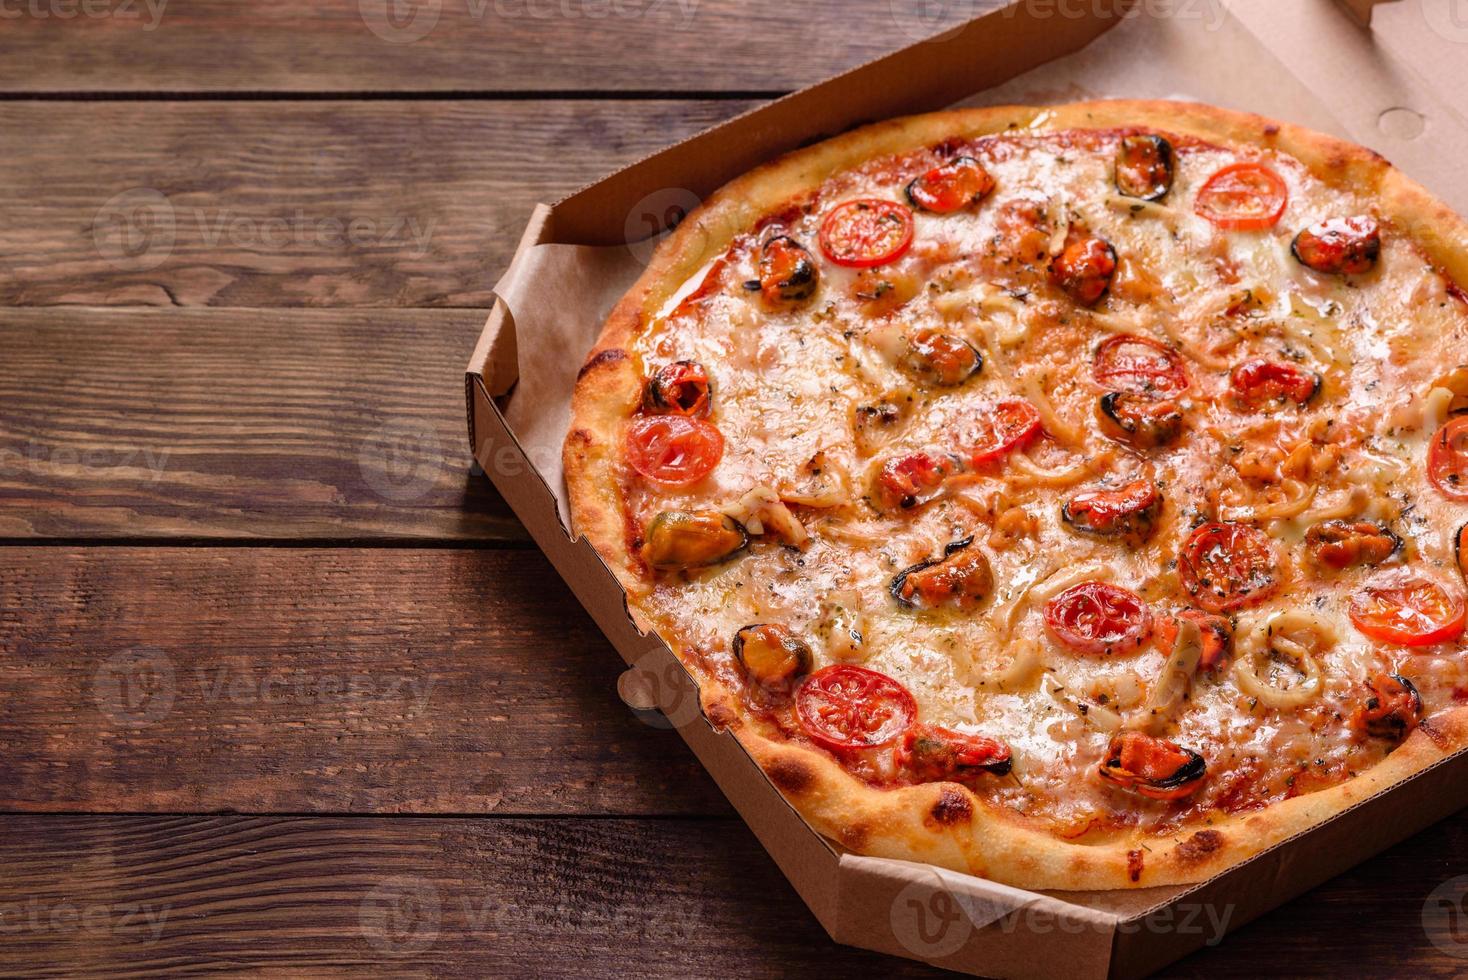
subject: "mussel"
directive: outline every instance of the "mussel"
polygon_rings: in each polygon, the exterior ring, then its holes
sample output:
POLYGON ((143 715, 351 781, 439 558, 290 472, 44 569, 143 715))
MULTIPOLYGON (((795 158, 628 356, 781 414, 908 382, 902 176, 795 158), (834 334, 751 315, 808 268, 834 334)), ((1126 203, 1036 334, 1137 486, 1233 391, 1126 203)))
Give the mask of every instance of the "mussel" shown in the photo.
POLYGON ((1296 259, 1308 268, 1325 274, 1354 275, 1367 273, 1377 264, 1381 249, 1380 226, 1376 220, 1368 216, 1357 216, 1348 218, 1332 218, 1313 225, 1299 232, 1293 241, 1291 250, 1296 259))
POLYGON ((1326 520, 1310 527, 1305 538, 1308 552, 1314 561, 1321 565, 1338 570, 1363 566, 1368 567, 1381 564, 1399 553, 1404 546, 1403 539, 1382 523, 1371 521, 1326 520))
POLYGON ((889 591, 902 607, 912 609, 933 609, 948 603, 962 609, 974 608, 991 594, 994 586, 992 569, 988 559, 981 550, 973 546, 974 538, 970 536, 946 545, 942 557, 926 560, 904 570, 893 579, 889 591))
POLYGON ((934 330, 921 330, 909 337, 905 367, 919 379, 934 385, 950 387, 959 385, 980 372, 983 366, 983 356, 969 341, 955 335, 934 330))
POLYGON ((681 360, 662 366, 645 382, 641 409, 647 414, 675 414, 701 418, 707 417, 711 410, 711 387, 708 373, 699 362, 692 360, 681 360))
POLYGON ((1188 796, 1199 788, 1206 776, 1206 759, 1197 752, 1180 746, 1173 742, 1136 731, 1126 731, 1114 737, 1098 770, 1100 776, 1106 781, 1150 799, 1175 800, 1188 796))
POLYGON ((1353 717, 1355 727, 1371 736, 1399 742, 1415 728, 1422 719, 1423 705, 1419 692, 1411 681, 1401 675, 1382 672, 1374 675, 1368 680, 1366 698, 1353 717))
POLYGON ((668 510, 658 514, 647 528, 641 554, 648 565, 657 570, 676 570, 709 566, 723 562, 745 548, 748 543, 748 533, 739 522, 718 511, 684 511, 668 510))
POLYGON ((1099 301, 1109 290, 1118 262, 1116 251, 1110 243, 1100 237, 1078 237, 1072 241, 1052 260, 1049 273, 1051 282, 1082 306, 1090 306, 1099 301))
POLYGON ((1177 440, 1183 430, 1184 418, 1179 404, 1173 400, 1157 398, 1144 394, 1124 392, 1110 392, 1100 398, 1099 411, 1102 421, 1102 431, 1110 437, 1129 444, 1139 449, 1152 449, 1168 445, 1177 440))
POLYGON ((1126 136, 1120 142, 1115 160, 1114 179, 1117 189, 1122 195, 1152 202, 1160 201, 1167 195, 1173 185, 1175 169, 1175 155, 1171 142, 1160 136, 1147 134, 1126 136))
POLYGON ((1083 491, 1073 496, 1062 506, 1062 520, 1078 532, 1097 536, 1117 538, 1134 547, 1139 546, 1153 534, 1162 511, 1163 498, 1154 481, 1145 478, 1132 481, 1115 489, 1102 487, 1083 491))
POLYGON ((781 624, 752 624, 739 629, 732 640, 733 654, 753 681, 767 688, 777 688, 810 671, 814 662, 811 647, 781 624))
POLYGON ((769 239, 762 247, 759 265, 759 281, 761 293, 767 303, 775 306, 801 302, 810 298, 817 289, 819 275, 814 259, 806 248, 790 236, 780 236, 769 239))

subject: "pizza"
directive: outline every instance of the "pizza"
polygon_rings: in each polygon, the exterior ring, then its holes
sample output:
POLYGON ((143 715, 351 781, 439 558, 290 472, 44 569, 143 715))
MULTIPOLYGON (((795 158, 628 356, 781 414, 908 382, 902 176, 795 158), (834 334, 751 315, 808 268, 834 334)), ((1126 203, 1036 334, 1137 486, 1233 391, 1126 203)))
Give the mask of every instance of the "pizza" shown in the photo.
POLYGON ((704 717, 733 734, 793 806, 823 835, 853 852, 921 861, 1032 889, 1110 889, 1197 882, 1350 806, 1468 745, 1468 298, 1468 225, 1369 149, 1264 118, 1183 102, 1105 101, 1055 107, 958 110, 879 123, 789 154, 727 184, 677 227, 606 322, 578 377, 563 458, 573 521, 624 586, 634 621, 664 638, 699 684, 704 717))

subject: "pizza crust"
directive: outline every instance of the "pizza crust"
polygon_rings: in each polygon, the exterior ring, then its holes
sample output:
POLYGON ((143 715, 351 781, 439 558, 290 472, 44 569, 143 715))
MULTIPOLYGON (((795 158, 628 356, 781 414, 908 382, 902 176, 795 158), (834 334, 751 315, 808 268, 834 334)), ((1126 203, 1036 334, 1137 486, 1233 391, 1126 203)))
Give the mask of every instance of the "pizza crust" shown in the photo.
MULTIPOLYGON (((1127 127, 1151 128, 1216 143, 1263 147, 1293 155, 1320 181, 1375 198, 1382 214, 1413 240, 1430 261, 1453 282, 1468 282, 1468 223, 1372 151, 1320 133, 1257 116, 1192 103, 1114 100, 1044 108, 1011 106, 947 111, 877 123, 779 158, 727 184, 696 210, 659 246, 647 270, 612 312, 578 379, 564 454, 566 481, 576 533, 589 539, 628 592, 631 615, 644 631, 651 626, 637 610, 636 596, 649 588, 621 505, 616 446, 609 437, 639 402, 643 377, 627 350, 645 319, 659 311, 679 287, 759 217, 839 172, 867 161, 957 137, 975 137, 1019 129, 1036 132, 1127 127)), ((1245 813, 1220 815, 1171 836, 1092 844, 1071 843, 1020 824, 957 783, 941 782, 885 789, 870 786, 817 750, 765 738, 744 721, 735 694, 707 675, 699 676, 704 714, 715 727, 730 730, 785 796, 817 830, 849 849, 871 855, 920 861, 1030 889, 1083 890, 1148 887, 1201 881, 1361 802, 1468 745, 1468 705, 1434 714, 1380 764, 1338 785, 1245 813)))

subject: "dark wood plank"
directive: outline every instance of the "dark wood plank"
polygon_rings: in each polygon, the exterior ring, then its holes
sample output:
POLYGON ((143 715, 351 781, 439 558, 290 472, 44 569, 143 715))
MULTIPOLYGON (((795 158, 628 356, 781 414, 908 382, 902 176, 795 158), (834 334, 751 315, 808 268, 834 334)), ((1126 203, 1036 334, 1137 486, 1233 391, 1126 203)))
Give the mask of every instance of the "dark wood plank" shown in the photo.
POLYGON ((156 0, 133 3, 134 17, 119 16, 122 0, 94 4, 88 8, 107 16, 52 17, 53 0, 43 0, 39 16, 19 2, 6 9, 23 14, 6 20, 0 36, 0 92, 277 92, 625 90, 655 91, 780 90, 800 87, 962 20, 998 0, 954 0, 942 4, 913 0, 747 0, 428 0, 404 6, 401 20, 387 18, 392 0, 325 0, 310 5, 273 0, 156 0))
POLYGON ((0 557, 0 809, 52 812, 296 812, 728 814, 727 804, 675 732, 651 727, 635 717, 615 695, 622 662, 539 553, 477 550, 5 548, 0 557))
POLYGON ((268 102, 0 103, 0 132, 16 135, 0 158, 0 305, 486 307, 536 201, 552 201, 622 165, 747 108, 740 101, 554 102, 441 101, 268 102))
MULTIPOLYGON (((524 976, 605 977, 939 975, 915 963, 837 946, 828 939, 745 827, 736 820, 539 820, 205 817, 11 817, 0 820, 0 970, 28 975, 145 975, 220 970, 323 976, 374 971, 410 976, 524 976)), ((1456 976, 1468 957, 1462 933, 1447 933, 1449 907, 1429 897, 1439 885, 1461 902, 1468 820, 1447 821, 1163 972, 1176 977, 1456 976)))
POLYGON ((0 538, 420 539, 525 542, 525 533, 486 478, 472 475, 464 418, 463 367, 485 317, 480 311, 284 311, 191 309, 123 310, 66 307, 47 309, 0 308, 0 538))
POLYGON ((803 971, 822 976, 849 976, 872 972, 907 977, 939 975, 917 964, 833 945, 743 825, 736 821, 430 820, 242 818, 31 818, 5 818, 0 839, 0 970, 35 976, 156 975, 210 970, 267 971, 286 976, 356 976, 783 977, 803 971))

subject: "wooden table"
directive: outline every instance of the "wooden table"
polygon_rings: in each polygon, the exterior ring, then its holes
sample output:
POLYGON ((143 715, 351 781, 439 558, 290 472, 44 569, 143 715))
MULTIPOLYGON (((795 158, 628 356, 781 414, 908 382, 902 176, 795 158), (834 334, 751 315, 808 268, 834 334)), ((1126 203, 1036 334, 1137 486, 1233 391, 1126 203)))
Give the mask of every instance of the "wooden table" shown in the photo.
MULTIPOLYGON (((932 971, 831 944, 675 734, 639 723, 615 697, 619 661, 488 484, 468 469, 460 373, 530 207, 753 104, 896 46, 918 0, 618 0, 424 0, 389 20, 384 0, 171 0, 158 16, 141 0, 13 0, 0 7, 0 698, 0 971, 31 974, 268 969, 291 975, 336 973, 775 976, 932 971)), ((1429 891, 1467 870, 1468 821, 1453 818, 1176 967, 1180 974, 1451 974, 1468 968, 1468 949, 1421 926, 1429 891)))

